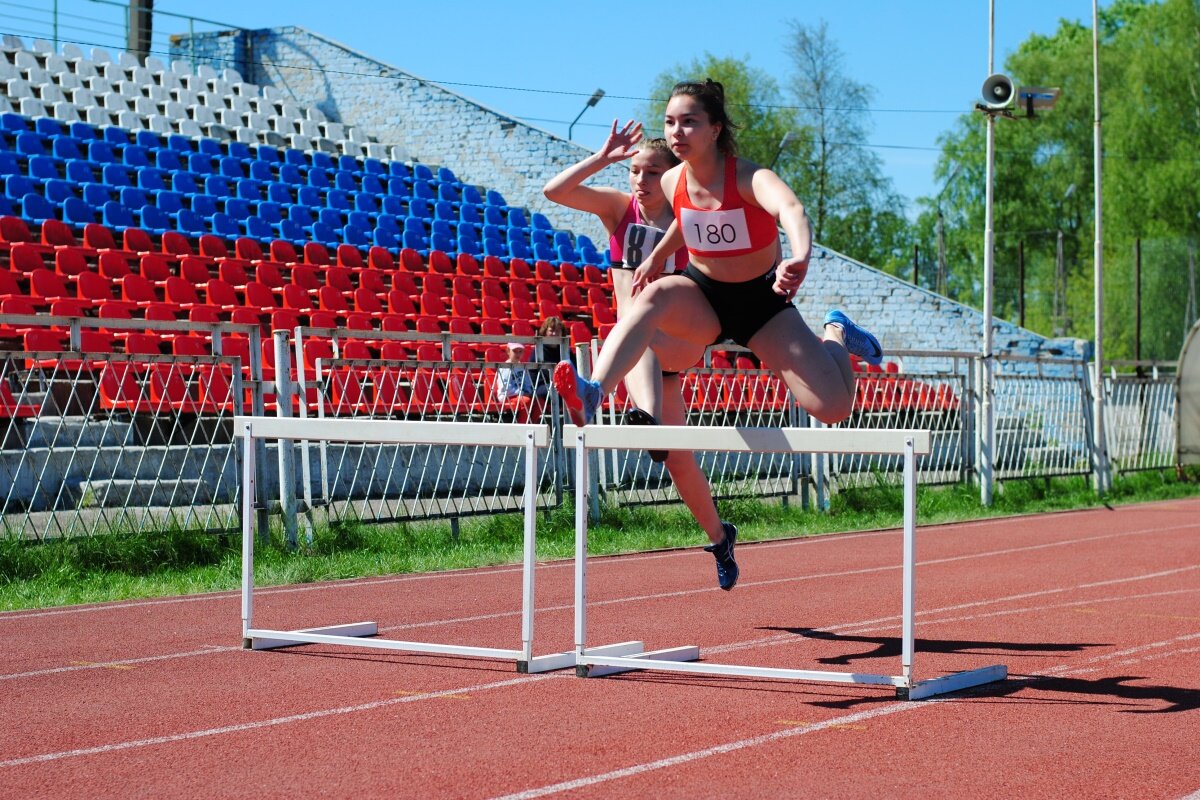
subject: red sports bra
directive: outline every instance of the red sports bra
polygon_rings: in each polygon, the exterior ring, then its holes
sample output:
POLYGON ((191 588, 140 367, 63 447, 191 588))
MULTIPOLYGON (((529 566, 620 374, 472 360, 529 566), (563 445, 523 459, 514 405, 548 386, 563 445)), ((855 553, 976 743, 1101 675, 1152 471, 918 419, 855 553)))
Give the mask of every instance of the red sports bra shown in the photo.
POLYGON ((687 250, 691 255, 725 257, 745 255, 778 244, 778 231, 775 218, 762 208, 745 202, 737 188, 737 157, 726 157, 722 203, 717 210, 699 209, 691 202, 687 187, 687 167, 683 169, 675 189, 673 201, 674 214, 683 234, 687 250))

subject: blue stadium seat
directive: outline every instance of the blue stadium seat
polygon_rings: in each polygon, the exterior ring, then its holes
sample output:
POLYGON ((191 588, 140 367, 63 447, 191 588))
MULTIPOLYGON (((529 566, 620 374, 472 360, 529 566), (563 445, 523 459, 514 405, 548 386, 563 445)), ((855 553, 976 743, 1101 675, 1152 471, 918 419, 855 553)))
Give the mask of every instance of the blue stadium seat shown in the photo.
POLYGON ((150 233, 159 236, 168 230, 174 230, 175 226, 169 216, 163 211, 152 205, 145 205, 138 212, 138 226, 150 233))
POLYGON ((6 176, 5 183, 5 194, 12 199, 19 200, 28 194, 37 192, 38 187, 38 183, 24 175, 18 174, 6 176))
POLYGON ((294 204, 286 207, 288 220, 289 219, 308 229, 315 221, 313 209, 307 206, 294 204))
POLYGON ((378 214, 380 210, 376 196, 365 193, 359 193, 354 196, 354 210, 370 214, 378 214))
POLYGON ((382 197, 381 206, 381 213, 398 217, 406 216, 409 212, 410 204, 403 198, 396 196, 386 195, 382 197))
POLYGON ((82 226, 96 222, 96 216, 94 207, 85 199, 71 197, 66 199, 63 205, 63 221, 71 225, 82 227, 82 226))
POLYGON ((97 131, 85 122, 76 122, 71 122, 68 127, 68 134, 82 141, 89 142, 97 138, 97 131))
POLYGON ((51 142, 52 146, 52 155, 56 158, 65 160, 70 159, 80 159, 84 158, 82 147, 83 143, 79 140, 75 138, 67 136, 59 136, 53 138, 51 142))
POLYGON ((523 210, 519 208, 511 208, 508 214, 507 223, 510 228, 516 228, 528 230, 530 226, 523 210))
POLYGON ((161 191, 156 194, 154 200, 154 205, 163 211, 169 214, 175 214, 185 207, 184 197, 181 193, 172 191, 161 191))
POLYGON ((434 202, 437 198, 436 194, 429 183, 422 181, 415 181, 412 188, 412 193, 415 198, 419 198, 434 202))
POLYGON ((136 170, 138 186, 143 189, 148 191, 155 192, 167 190, 164 180, 165 173, 156 169, 147 167, 136 170))
POLYGON ((291 189, 288 185, 280 183, 273 183, 267 185, 267 201, 285 205, 290 204, 295 200, 291 189))
POLYGON ((259 202, 263 197, 263 183, 257 180, 249 179, 240 179, 235 182, 235 196, 239 199, 249 202, 259 202))
POLYGON ((110 201, 102 207, 102 224, 114 231, 135 226, 133 215, 129 209, 117 202, 110 201))
POLYGON ((401 241, 404 247, 410 248, 419 251, 424 255, 428 255, 428 240, 422 235, 416 231, 406 230, 403 234, 401 241))
POLYGON ((204 153, 192 153, 187 158, 187 170, 197 175, 206 177, 214 173, 214 161, 212 157, 204 153))
POLYGON ((485 201, 487 205, 499 207, 503 209, 507 209, 507 203, 503 196, 497 191, 488 189, 485 196, 485 201))
POLYGON ((480 206, 473 204, 463 203, 460 207, 460 228, 464 225, 468 225, 472 227, 477 231, 481 229, 483 221, 479 210, 480 206))
POLYGON ((285 219, 281 221, 279 228, 279 238, 296 243, 306 240, 308 236, 308 230, 297 221, 290 219, 285 219))
POLYGON ((312 169, 308 171, 308 186, 313 186, 319 188, 330 188, 329 175, 324 169, 312 169))
POLYGON ((202 193, 196 182, 196 177, 190 173, 180 171, 173 174, 171 178, 171 185, 172 191, 185 195, 193 195, 202 193))
POLYGON ((264 240, 273 238, 276 234, 275 228, 265 220, 260 217, 253 216, 243 221, 243 225, 246 236, 256 239, 264 240))
MULTIPOLYGON (((208 233, 208 225, 205 218, 191 209, 182 209, 175 216, 175 226, 178 231, 197 237, 208 233)), ((214 214, 213 218, 220 215, 214 214)))
POLYGON ((355 226, 347 225, 342 229, 341 238, 342 242, 353 245, 360 248, 367 248, 370 244, 370 240, 366 231, 355 226))
POLYGON ((283 164, 293 166, 307 170, 310 162, 303 151, 292 148, 286 148, 283 154, 283 164))
POLYGON ((328 153, 321 151, 313 151, 311 158, 311 166, 316 169, 331 170, 335 167, 332 157, 328 153))
POLYGON ((339 170, 334 173, 334 179, 333 184, 336 189, 352 193, 359 191, 359 185, 355 178, 354 174, 346 171, 339 170))
MULTIPOLYGON (((78 160, 77 157, 66 163, 67 170, 66 174, 67 180, 75 184, 90 184, 96 180, 98 171, 97 166, 89 161, 78 160)), ((0 152, 0 156, 12 156, 7 152, 0 152)), ((0 175, 7 171, 0 165, 0 175)), ((16 163, 16 156, 12 160, 16 163)))
POLYGON ((246 178, 246 173, 243 164, 240 160, 230 156, 225 156, 220 159, 218 167, 218 174, 229 179, 242 179, 246 178))
POLYGON ((469 203, 476 206, 482 206, 486 203, 476 187, 471 185, 465 185, 462 191, 461 202, 465 203, 469 203))
POLYGON ((555 247, 568 246, 572 246, 572 240, 570 234, 565 231, 558 231, 554 233, 553 240, 555 247))
POLYGON ((513 257, 529 260, 533 259, 533 253, 529 246, 523 240, 517 239, 508 241, 509 254, 513 257))
POLYGON ((102 140, 96 140, 89 143, 88 148, 87 157, 90 161, 103 164, 111 163, 115 164, 121 161, 114 151, 110 143, 102 140))
POLYGON ((361 191, 367 193, 374 195, 382 195, 386 193, 381 177, 379 175, 367 173, 362 176, 361 191))
POLYGON ((30 129, 28 120, 23 116, 13 113, 5 113, 0 116, 0 129, 15 134, 31 130, 30 129))
POLYGON ((180 159, 180 155, 177 151, 169 149, 160 149, 154 152, 155 162, 156 168, 173 172, 180 171, 184 168, 180 159))
POLYGON ((592 240, 585 235, 576 235, 576 249, 581 251, 585 248, 592 250, 597 250, 596 246, 592 240))
POLYGON ((311 236, 314 241, 317 241, 329 247, 335 247, 338 243, 338 230, 321 222, 313 223, 311 230, 311 236))
POLYGON ((274 147, 260 144, 255 150, 256 160, 272 164, 278 164, 282 163, 283 159, 278 149, 274 147))
POLYGON ((249 201, 242 198, 230 198, 225 201, 224 213, 235 220, 241 220, 252 216, 253 212, 249 201))
POLYGON ((603 264, 603 259, 597 249, 593 246, 580 245, 578 249, 580 257, 583 263, 597 265, 603 264))
POLYGON ((119 128, 110 126, 103 129, 103 140, 119 150, 130 144, 130 139, 129 134, 126 130, 119 128))
POLYGON ((190 207, 193 212, 203 217, 210 217, 219 211, 218 207, 217 198, 206 194, 195 194, 190 196, 190 207))
POLYGON ((433 233, 430 237, 430 250, 439 250, 445 253, 453 254, 456 252, 454 239, 443 233, 433 233))
POLYGON ((144 206, 152 204, 146 192, 135 187, 122 187, 119 191, 120 204, 130 209, 139 209, 144 206))
POLYGON ((546 216, 536 212, 531 215, 531 227, 536 230, 552 231, 553 228, 546 216))
POLYGON ((545 241, 537 241, 532 244, 533 255, 536 260, 543 260, 553 262, 558 262, 557 252, 553 245, 545 241))
POLYGON ((416 216, 425 219, 433 219, 432 206, 426 199, 413 197, 408 204, 408 216, 416 216))
POLYGON ((346 216, 346 224, 352 226, 365 230, 370 230, 377 226, 371 223, 373 215, 362 211, 351 211, 346 216))
POLYGON ((16 152, 21 155, 27 157, 48 155, 46 144, 46 138, 39 134, 30 132, 19 133, 16 137, 16 152))
POLYGON ((481 235, 483 239, 492 239, 501 240, 505 238, 505 234, 506 229, 500 226, 486 223, 482 227, 481 235))
POLYGON ((40 117, 35 120, 34 130, 43 136, 48 137, 52 137, 62 135, 63 131, 61 123, 54 119, 47 117, 40 117))
POLYGON ((245 143, 237 141, 230 141, 227 145, 226 152, 228 156, 242 162, 248 162, 254 160, 249 146, 245 143))
POLYGON ((45 181, 43 192, 44 199, 57 206, 61 206, 66 199, 75 197, 75 192, 74 185, 64 180, 57 178, 53 178, 45 181))
POLYGON ((129 145, 124 148, 121 154, 123 163, 127 166, 137 168, 147 168, 151 166, 150 157, 150 151, 144 147, 136 145, 129 145))
POLYGON ((270 162, 259 160, 253 160, 249 162, 249 179, 266 183, 271 182, 275 179, 275 173, 270 162))
POLYGON ((241 235, 241 229, 237 219, 226 213, 217 213, 211 219, 211 232, 216 235, 228 238, 235 238, 241 235))
POLYGON ((395 232, 386 228, 381 227, 377 227, 372 234, 373 243, 377 246, 383 247, 388 250, 395 251, 399 249, 399 241, 395 232))
POLYGON ((114 187, 132 186, 132 171, 125 167, 119 164, 105 164, 102 169, 102 181, 114 187))
POLYGON ((502 209, 495 206, 483 206, 484 216, 484 225, 494 225, 500 227, 506 227, 507 223, 502 209))
POLYGON ((346 171, 352 173, 361 174, 362 170, 361 164, 356 157, 344 154, 338 157, 336 164, 336 169, 340 171, 346 171))
POLYGON ((341 228, 345 223, 340 210, 332 208, 323 208, 318 210, 318 221, 327 225, 332 228, 341 228))
POLYGON ((362 162, 362 171, 364 175, 382 176, 387 174, 387 166, 381 160, 373 158, 364 158, 362 162))
POLYGON ((428 165, 421 163, 415 163, 412 168, 412 175, 415 182, 422 182, 429 183, 434 180, 434 175, 431 169, 428 165))
POLYGON ((221 176, 215 175, 211 175, 205 178, 204 185, 205 193, 217 197, 228 197, 232 195, 232 190, 229 182, 221 176))
POLYGON ((195 153, 195 146, 190 138, 179 134, 171 134, 167 136, 166 145, 169 149, 176 151, 184 155, 195 153))
POLYGON ((148 150, 154 150, 163 147, 163 143, 159 136, 152 131, 146 130, 138 130, 135 135, 135 144, 148 150))
MULTIPOLYGON (((0 150, 0 175, 22 174, 20 161, 15 153, 7 150, 0 150)), ((73 163, 87 163, 85 162, 68 162, 68 167, 73 163)))
POLYGON ((323 206, 324 204, 320 191, 310 186, 302 186, 297 188, 297 197, 296 202, 299 204, 314 207, 323 206))
POLYGON ((261 202, 256 209, 256 217, 261 219, 271 225, 277 225, 282 219, 282 208, 281 204, 273 202, 261 202))
POLYGON ((28 161, 27 168, 28 176, 33 179, 40 182, 59 178, 59 165, 61 162, 49 156, 31 156, 28 161))
POLYGON ((559 245, 557 248, 557 252, 560 260, 578 264, 581 260, 578 253, 572 245, 559 245))
POLYGON ((445 183, 439 183, 437 190, 437 196, 440 201, 448 202, 457 206, 461 199, 461 194, 453 185, 445 183))
POLYGON ((530 245, 536 248, 539 245, 543 245, 552 249, 553 245, 551 233, 545 230, 535 228, 530 230, 530 245))
POLYGON ((295 164, 285 163, 280 166, 280 170, 277 178, 280 183, 286 184, 297 185, 303 183, 305 172, 295 164))
POLYGON ((114 199, 112 189, 107 184, 90 182, 82 184, 82 200, 94 209, 100 209, 108 202, 114 199))
POLYGON ((398 178, 389 178, 386 187, 388 195, 399 197, 406 197, 411 195, 410 185, 403 180, 398 178))
POLYGON ((337 189, 331 189, 326 195, 326 200, 325 205, 330 208, 348 211, 352 209, 350 194, 345 191, 337 189))
POLYGON ((392 160, 388 165, 388 174, 393 177, 404 179, 411 181, 413 176, 411 166, 401 161, 392 160))
POLYGON ((495 256, 501 258, 509 258, 508 248, 500 241, 496 239, 483 239, 483 251, 485 255, 495 256))
POLYGON ((199 139, 197 150, 198 152, 209 156, 214 159, 218 159, 224 155, 220 142, 215 139, 205 138, 199 139))

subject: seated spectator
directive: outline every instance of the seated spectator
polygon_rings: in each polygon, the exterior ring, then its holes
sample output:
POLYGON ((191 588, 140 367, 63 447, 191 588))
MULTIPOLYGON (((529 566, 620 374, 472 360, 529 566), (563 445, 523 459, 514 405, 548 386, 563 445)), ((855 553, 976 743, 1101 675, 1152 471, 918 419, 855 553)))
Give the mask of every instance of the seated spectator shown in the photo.
POLYGON ((508 359, 504 366, 497 370, 494 395, 503 408, 514 411, 517 423, 539 422, 544 409, 545 386, 540 394, 535 389, 534 381, 524 363, 526 347, 523 343, 511 342, 507 345, 508 359))

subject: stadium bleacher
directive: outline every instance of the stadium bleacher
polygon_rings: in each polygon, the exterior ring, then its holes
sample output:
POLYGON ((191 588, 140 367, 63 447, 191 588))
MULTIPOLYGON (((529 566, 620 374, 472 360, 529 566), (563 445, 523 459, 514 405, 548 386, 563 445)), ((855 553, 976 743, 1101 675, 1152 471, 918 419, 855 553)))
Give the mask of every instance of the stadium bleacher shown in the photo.
MULTIPOLYGON (((246 83, 236 71, 145 59, 64 45, 60 54, 6 35, 0 43, 0 259, 0 313, 258 325, 263 332, 300 327, 354 332, 357 344, 341 358, 442 360, 445 354, 387 342, 382 334, 405 331, 438 334, 530 337, 551 315, 563 318, 573 345, 605 335, 615 322, 615 306, 607 273, 607 256, 586 237, 554 229, 546 217, 509 204, 498 190, 462 183, 449 167, 410 162, 397 149, 367 140, 355 126, 329 120, 316 108, 301 109, 275 89, 246 83)), ((337 373, 331 386, 337 414, 396 406, 402 387, 421 411, 464 412, 486 407, 487 373, 470 389, 452 369, 396 387, 369 371, 337 373)), ((150 372, 153 398, 193 413, 221 412, 227 406, 211 398, 228 376, 209 370, 185 387, 158 369, 117 372, 107 367, 98 379, 102 400, 109 409, 139 410, 141 401, 122 400, 140 373, 150 372)), ((692 380, 687 386, 693 411, 736 410, 758 403, 786 402, 786 393, 775 378, 747 381, 733 374, 692 380)), ((127 354, 194 356, 213 354, 210 337, 123 331, 90 337, 87 345, 127 354)), ((6 348, 40 352, 65 348, 63 333, 0 325, 6 348)), ((503 361, 504 355, 478 343, 454 351, 468 361, 503 361)), ((334 356, 319 334, 305 343, 303 363, 334 356)), ((882 407, 888 404, 872 381, 860 381, 860 401, 882 407)), ((0 414, 27 415, 29 410, 0 397, 0 414)), ((261 353, 264 370, 273 365, 267 336, 261 353)), ((234 339, 223 352, 245 354, 245 342, 234 339)))

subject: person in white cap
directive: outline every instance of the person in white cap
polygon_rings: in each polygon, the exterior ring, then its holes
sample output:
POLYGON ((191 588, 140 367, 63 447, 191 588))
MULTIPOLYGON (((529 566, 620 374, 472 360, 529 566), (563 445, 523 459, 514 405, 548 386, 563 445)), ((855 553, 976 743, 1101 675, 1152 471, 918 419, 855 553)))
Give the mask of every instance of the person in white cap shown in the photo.
POLYGON ((537 395, 533 379, 524 363, 526 345, 520 342, 509 342, 507 346, 508 358, 504 366, 497 370, 494 392, 495 399, 507 408, 516 412, 516 420, 520 425, 530 421, 537 423, 541 417, 541 402, 537 395))

